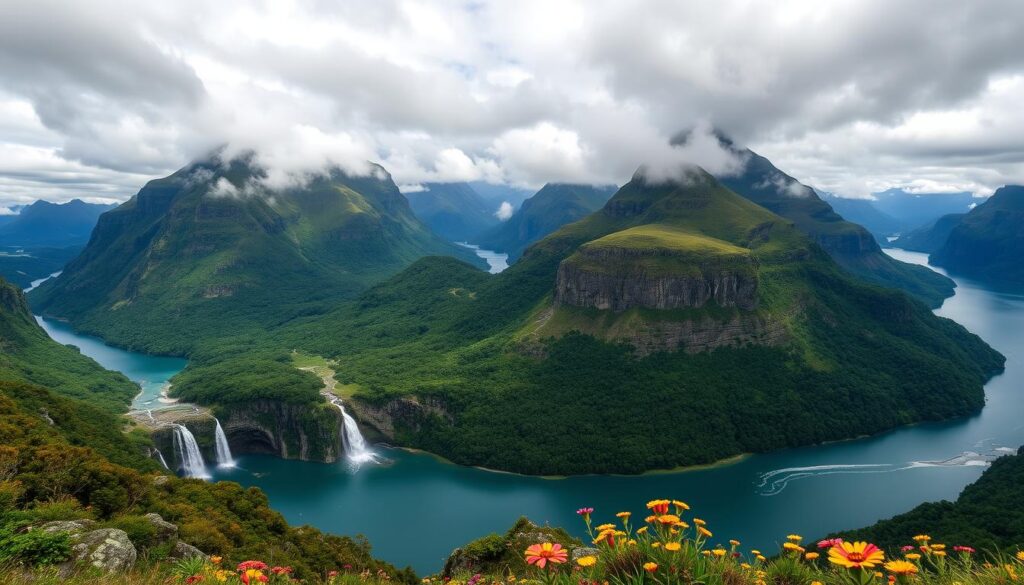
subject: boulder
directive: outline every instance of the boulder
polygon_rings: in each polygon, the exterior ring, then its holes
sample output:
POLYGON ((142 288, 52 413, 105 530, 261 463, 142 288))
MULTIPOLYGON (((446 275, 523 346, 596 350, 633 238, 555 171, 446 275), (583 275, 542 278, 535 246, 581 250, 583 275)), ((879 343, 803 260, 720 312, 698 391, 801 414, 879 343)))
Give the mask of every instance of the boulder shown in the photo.
POLYGON ((86 563, 91 566, 106 572, 124 571, 132 567, 137 559, 137 551, 127 535, 122 529, 107 528, 86 532, 73 537, 71 555, 71 559, 62 565, 62 573, 68 573, 76 563, 86 563))
POLYGON ((588 556, 598 556, 600 552, 598 549, 589 547, 577 547, 572 549, 571 554, 571 560, 574 567, 577 560, 583 557, 588 556))
POLYGON ((85 531, 95 524, 95 521, 87 519, 79 520, 57 521, 46 522, 39 529, 47 533, 51 533, 66 532, 72 534, 79 534, 85 531))
POLYGON ((165 543, 177 539, 178 533, 178 528, 176 525, 166 521, 158 514, 154 513, 148 513, 144 517, 156 530, 156 542, 161 543, 165 543))
POLYGON ((208 556, 197 548, 182 541, 178 541, 168 555, 168 558, 173 559, 188 559, 197 557, 206 559, 208 556))

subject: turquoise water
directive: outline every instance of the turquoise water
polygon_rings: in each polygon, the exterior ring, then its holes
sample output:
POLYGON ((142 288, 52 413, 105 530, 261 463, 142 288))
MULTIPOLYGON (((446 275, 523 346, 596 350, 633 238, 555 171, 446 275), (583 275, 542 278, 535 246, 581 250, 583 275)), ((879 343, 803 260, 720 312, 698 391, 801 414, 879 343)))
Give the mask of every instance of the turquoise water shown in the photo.
MULTIPOLYGON (((640 512, 644 502, 657 496, 688 500, 697 514, 707 520, 718 542, 738 537, 746 545, 771 551, 791 531, 813 538, 831 531, 862 526, 910 509, 923 501, 953 498, 984 471, 984 459, 1024 444, 1024 401, 1019 393, 1024 377, 1024 297, 995 293, 963 280, 956 293, 937 313, 961 322, 1007 356, 1007 371, 987 385, 987 406, 980 415, 951 423, 917 425, 867 439, 756 455, 734 465, 681 473, 627 477, 587 476, 552 481, 448 465, 429 456, 381 448, 377 450, 393 461, 390 466, 365 466, 353 475, 345 464, 332 465, 282 460, 264 456, 240 456, 237 470, 214 470, 215 477, 263 488, 274 507, 294 523, 307 523, 335 533, 367 535, 376 555, 400 566, 411 565, 421 574, 437 571, 453 548, 487 533, 506 530, 519 515, 582 532, 575 509, 592 505, 597 521, 610 520, 619 509, 640 512)), ((155 358, 122 352, 87 339, 73 342, 106 366, 151 374, 157 371, 155 358)), ((924 256, 890 249, 899 259, 923 263, 924 256)), ((70 342, 65 328, 62 341, 70 342)))
POLYGON ((457 243, 457 245, 465 247, 474 251, 478 257, 483 258, 488 264, 490 274, 500 273, 508 267, 508 254, 482 249, 478 245, 465 243, 457 243))

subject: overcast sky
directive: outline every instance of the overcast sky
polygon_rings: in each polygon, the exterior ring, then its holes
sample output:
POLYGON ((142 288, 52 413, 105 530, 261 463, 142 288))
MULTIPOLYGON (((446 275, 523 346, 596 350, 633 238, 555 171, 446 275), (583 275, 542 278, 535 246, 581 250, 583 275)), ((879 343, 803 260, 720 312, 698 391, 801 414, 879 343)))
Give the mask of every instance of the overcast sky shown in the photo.
POLYGON ((350 167, 368 159, 382 163, 407 191, 426 181, 483 180, 535 187, 549 181, 623 183, 639 164, 682 157, 714 167, 714 153, 672 151, 667 139, 682 128, 717 126, 810 186, 857 197, 894 186, 923 191, 966 190, 984 194, 1007 182, 1024 182, 1024 6, 1020 0, 652 1, 309 1, 181 0, 154 2, 0 0, 0 207, 41 198, 58 201, 79 197, 126 199, 149 179, 167 174, 220 143, 259 150, 266 164, 287 176, 332 162, 350 167))

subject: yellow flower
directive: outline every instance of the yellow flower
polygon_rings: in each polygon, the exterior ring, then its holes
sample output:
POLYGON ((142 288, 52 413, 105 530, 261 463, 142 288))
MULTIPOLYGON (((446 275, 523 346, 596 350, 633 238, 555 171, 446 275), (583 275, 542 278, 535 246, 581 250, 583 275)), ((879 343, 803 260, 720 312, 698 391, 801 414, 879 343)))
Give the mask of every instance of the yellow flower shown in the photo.
POLYGON ((673 500, 672 503, 679 511, 686 510, 690 510, 690 506, 684 502, 679 500, 673 500))
POLYGON ((658 566, 658 564, 653 562, 648 562, 643 565, 644 570, 650 573, 652 573, 657 570, 658 566))
POLYGON ((647 526, 645 526, 638 528, 636 531, 637 534, 643 534, 647 532, 648 528, 647 526))
POLYGON ((597 561, 596 557, 592 555, 587 555, 589 556, 584 556, 577 559, 577 564, 582 567, 589 567, 595 565, 597 561))
POLYGON ((663 525, 674 525, 680 522, 680 518, 678 516, 670 514, 665 514, 658 517, 657 521, 663 525))
POLYGON ((727 553, 728 552, 724 549, 718 548, 712 550, 712 552, 714 556, 719 557, 724 557, 727 553))
POLYGON ((638 545, 637 544, 637 542, 635 539, 631 539, 627 541, 627 545, 634 546, 638 545))
POLYGON ((933 555, 940 557, 944 557, 947 555, 946 551, 942 550, 935 550, 933 555))
POLYGON ((742 563, 741 562, 740 567, 746 570, 748 570, 752 568, 750 564, 746 563, 742 563))
POLYGON ((709 556, 711 555, 711 551, 709 550, 703 550, 702 549, 701 554, 705 556, 709 556))
POLYGON ((665 550, 672 551, 672 552, 679 551, 682 545, 678 542, 669 542, 664 545, 665 550))
POLYGON ((799 535, 793 534, 791 534, 787 536, 787 540, 797 543, 801 542, 803 539, 803 537, 799 535))
POLYGON ((819 558, 819 553, 815 552, 809 552, 804 555, 805 560, 815 560, 819 558))
POLYGON ((620 512, 616 513, 616 517, 624 519, 627 519, 631 516, 631 512, 625 511, 624 512, 620 512))
POLYGON ((695 525, 700 526, 705 526, 706 524, 707 523, 703 520, 699 518, 694 518, 693 521, 695 525))
POLYGON ((757 556, 761 555, 761 551, 755 549, 751 549, 751 554, 757 556))
POLYGON ((760 562, 765 562, 767 558, 761 555, 757 555, 756 558, 756 560, 760 562))
POLYGON ((798 551, 802 549, 799 545, 792 542, 787 542, 783 544, 783 548, 787 550, 796 551, 798 551))
POLYGON ((918 542, 927 542, 931 540, 931 536, 920 534, 922 535, 917 535, 913 537, 913 541, 914 540, 918 542))
POLYGON ((829 560, 833 563, 851 569, 858 569, 871 568, 884 561, 884 552, 875 545, 864 542, 847 542, 843 541, 829 549, 829 560))
POLYGON ((1016 556, 1017 560, 1024 561, 1024 551, 1020 551, 1018 552, 1017 552, 1015 556, 1016 556))
POLYGON ((916 553, 909 553, 905 555, 905 559, 912 561, 919 560, 921 557, 921 555, 916 553))
POLYGON ((811 585, 822 585, 824 584, 820 581, 813 581, 812 580, 811 585))
POLYGON ((741 545, 740 541, 733 539, 732 538, 729 542, 731 546, 736 547, 741 545))
POLYGON ((598 532, 601 532, 607 530, 611 530, 616 528, 616 525, 611 523, 607 523, 598 526, 594 529, 598 532))
POLYGON ((918 573, 919 569, 915 564, 907 561, 899 560, 894 560, 884 564, 886 570, 893 574, 900 575, 909 575, 918 573))
POLYGON ((655 542, 651 544, 652 548, 659 548, 661 547, 661 543, 659 542, 655 542))
POLYGON ((214 555, 210 557, 210 561, 214 564, 220 564, 222 560, 222 558, 223 557, 214 555))
POLYGON ((945 544, 932 544, 930 545, 933 550, 939 551, 947 549, 945 544))
POLYGON ((703 535, 705 537, 709 538, 713 536, 712 532, 708 530, 702 526, 698 526, 697 530, 699 534, 703 535))

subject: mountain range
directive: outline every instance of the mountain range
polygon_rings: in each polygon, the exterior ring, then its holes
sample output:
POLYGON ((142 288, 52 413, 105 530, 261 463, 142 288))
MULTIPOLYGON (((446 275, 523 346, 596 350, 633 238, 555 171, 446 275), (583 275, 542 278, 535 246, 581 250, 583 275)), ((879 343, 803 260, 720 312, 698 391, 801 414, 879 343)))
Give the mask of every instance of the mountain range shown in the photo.
POLYGON ((478 243, 482 248, 509 254, 510 262, 519 258, 527 247, 563 226, 579 220, 602 207, 615 191, 615 186, 601 186, 549 183, 532 196, 524 201, 519 209, 506 221, 479 235, 474 243, 478 243))
POLYGON ((496 213, 500 206, 484 199, 467 183, 426 183, 423 191, 406 194, 413 212, 438 235, 452 242, 472 242, 482 232, 499 223, 496 213))
POLYGON ((198 339, 272 325, 300 315, 322 312, 425 255, 449 254, 479 266, 486 265, 470 251, 440 239, 415 217, 406 199, 383 168, 373 167, 367 176, 352 176, 333 168, 300 184, 271 192, 262 186, 264 171, 245 156, 226 161, 216 156, 189 165, 166 178, 151 181, 126 203, 101 217, 86 248, 61 274, 32 293, 34 307, 45 314, 69 320, 79 329, 100 333, 111 342, 161 353, 185 354, 198 339))
POLYGON ((0 226, 0 247, 62 247, 86 244, 100 214, 115 208, 116 204, 92 204, 76 199, 66 203, 58 204, 40 200, 21 209, 19 215, 7 216, 10 220, 0 226))

